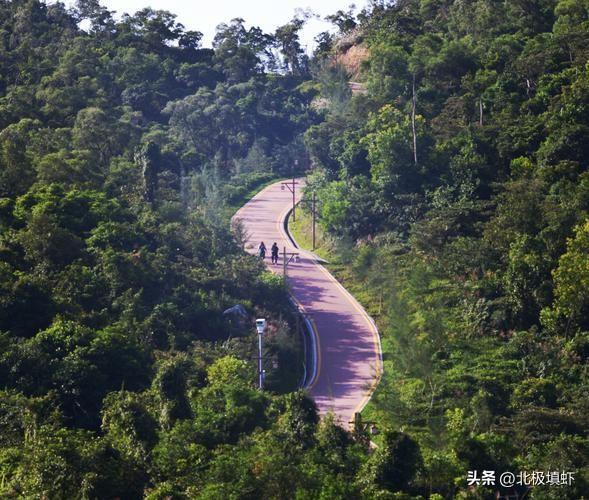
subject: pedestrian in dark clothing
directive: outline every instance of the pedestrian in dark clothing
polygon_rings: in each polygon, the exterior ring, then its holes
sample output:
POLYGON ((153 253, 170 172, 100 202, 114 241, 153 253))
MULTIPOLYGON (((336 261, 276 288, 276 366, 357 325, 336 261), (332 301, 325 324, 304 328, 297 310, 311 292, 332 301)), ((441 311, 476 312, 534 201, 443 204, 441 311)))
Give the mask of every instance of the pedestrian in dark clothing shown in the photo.
POLYGON ((271 259, 273 264, 278 264, 279 248, 276 242, 274 242, 271 248, 271 259))
POLYGON ((258 254, 261 259, 264 259, 266 254, 266 247, 264 243, 265 242, 261 242, 258 248, 258 254))

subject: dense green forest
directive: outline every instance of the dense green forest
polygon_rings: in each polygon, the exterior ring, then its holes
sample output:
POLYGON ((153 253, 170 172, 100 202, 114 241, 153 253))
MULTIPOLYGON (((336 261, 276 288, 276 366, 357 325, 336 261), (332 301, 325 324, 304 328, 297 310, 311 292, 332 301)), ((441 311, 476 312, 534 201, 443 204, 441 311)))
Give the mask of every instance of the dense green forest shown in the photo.
MULTIPOLYGON (((274 498, 305 475, 290 472, 316 442, 340 439, 342 450, 354 445, 326 424, 318 430, 314 405, 301 394, 280 395, 296 388, 300 369, 293 319, 281 281, 266 273, 258 261, 245 255, 230 232, 227 214, 255 186, 291 171, 295 158, 304 157, 301 133, 321 118, 308 106, 317 90, 305 85, 309 66, 298 44, 298 22, 287 24, 275 35, 267 35, 238 19, 218 28, 213 49, 200 48, 201 33, 186 31, 170 13, 146 9, 118 20, 95 0, 79 1, 75 9, 33 0, 0 1, 0 498, 129 498, 177 496, 227 498, 234 491, 252 498, 264 486, 274 498), (268 393, 255 390, 253 324, 225 320, 223 311, 236 304, 243 305, 251 317, 266 316, 271 320, 266 352, 279 366, 267 376, 268 393), (285 463, 283 472, 275 468, 277 456, 285 463)), ((312 475, 305 488, 321 490, 321 475, 312 475)), ((324 459, 317 454, 307 460, 320 468, 324 459)))
POLYGON ((328 109, 324 121, 306 131, 305 140, 317 168, 306 196, 316 190, 323 231, 331 242, 330 255, 348 268, 352 285, 362 290, 364 302, 380 325, 384 354, 384 377, 366 414, 386 429, 401 429, 418 442, 423 463, 407 492, 453 496, 467 470, 520 471, 576 470, 574 488, 535 487, 528 498, 582 498, 589 490, 589 384, 587 366, 589 339, 589 5, 587 1, 401 0, 387 6, 375 5, 371 14, 355 18, 340 12, 341 41, 332 50, 343 64, 330 66, 331 78, 321 82, 328 109), (337 78, 348 69, 345 54, 351 44, 369 49, 356 80, 364 83, 365 89, 351 96, 337 78))
POLYGON ((324 498, 494 498, 494 487, 467 487, 467 470, 575 471, 573 486, 538 486, 526 493, 529 498, 579 499, 588 491, 589 221, 589 3, 585 0, 425 0, 373 1, 358 16, 343 10, 330 17, 338 34, 321 33, 313 58, 305 55, 298 37, 305 20, 297 18, 268 34, 238 18, 218 27, 212 48, 202 48, 200 32, 186 30, 169 12, 147 9, 117 18, 95 0, 79 0, 74 8, 32 0, 0 0, 0 498, 324 498), (296 389, 298 347, 293 315, 283 284, 243 251, 229 229, 228 215, 257 185, 310 169, 308 194, 318 193, 320 223, 333 252, 363 289, 381 330, 385 360, 384 378, 365 414, 378 424, 377 448, 370 448, 366 435, 343 431, 329 416, 320 422, 313 402, 296 389), (256 390, 252 327, 227 320, 222 311, 236 304, 270 319, 269 349, 280 367, 269 375, 269 391, 256 390), (361 45, 366 54, 356 72, 343 62, 347 51, 361 45), (360 91, 350 92, 349 79, 357 80, 360 91))

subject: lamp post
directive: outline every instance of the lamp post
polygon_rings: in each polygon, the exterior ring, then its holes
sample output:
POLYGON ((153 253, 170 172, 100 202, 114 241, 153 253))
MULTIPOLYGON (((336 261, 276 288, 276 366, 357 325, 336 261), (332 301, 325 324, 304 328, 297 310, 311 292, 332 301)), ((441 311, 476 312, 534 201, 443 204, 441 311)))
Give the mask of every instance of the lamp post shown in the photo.
POLYGON ((258 367, 259 389, 263 391, 263 380, 264 376, 263 365, 263 358, 262 354, 263 350, 263 334, 265 330, 266 326, 266 318, 260 318, 256 320, 256 328, 258 335, 258 367))

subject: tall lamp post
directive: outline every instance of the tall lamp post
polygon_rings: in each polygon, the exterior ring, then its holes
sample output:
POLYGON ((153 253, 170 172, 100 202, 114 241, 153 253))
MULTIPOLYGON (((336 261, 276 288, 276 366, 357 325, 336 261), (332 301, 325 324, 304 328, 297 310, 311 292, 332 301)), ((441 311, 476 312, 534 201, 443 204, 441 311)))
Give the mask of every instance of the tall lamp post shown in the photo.
POLYGON ((263 358, 262 354, 263 350, 263 334, 265 330, 266 326, 266 319, 260 318, 256 320, 256 327, 258 335, 258 367, 259 389, 263 391, 263 380, 264 376, 263 365, 263 358))

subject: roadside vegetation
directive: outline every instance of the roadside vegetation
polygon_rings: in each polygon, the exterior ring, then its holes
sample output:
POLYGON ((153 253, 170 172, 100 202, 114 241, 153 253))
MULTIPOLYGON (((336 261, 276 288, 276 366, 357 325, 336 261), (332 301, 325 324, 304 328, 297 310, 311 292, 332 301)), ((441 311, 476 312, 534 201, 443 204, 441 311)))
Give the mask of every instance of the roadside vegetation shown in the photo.
MULTIPOLYGON (((364 416, 382 428, 401 430, 417 442, 423 461, 417 483, 447 498, 463 495, 467 471, 494 471, 575 470, 577 475, 572 487, 539 486, 518 491, 530 498, 579 498, 587 491, 589 451, 587 393, 588 320, 587 261, 589 124, 587 120, 589 11, 585 2, 500 2, 422 2, 409 0, 375 7, 370 16, 351 17, 342 12, 340 40, 332 48, 341 64, 323 67, 321 86, 325 120, 306 131, 305 139, 316 170, 308 179, 303 206, 308 208, 312 191, 317 194, 321 245, 317 252, 328 260, 334 273, 378 321, 384 353, 384 376, 364 416), (364 91, 346 92, 346 54, 353 45, 369 51, 353 80, 362 82, 364 91)), ((309 213, 293 228, 299 240, 309 247, 309 213)), ((492 495, 493 488, 478 487, 472 496, 492 495)))
MULTIPOLYGON (((575 471, 572 487, 542 486, 518 491, 532 499, 578 499, 588 490, 589 218, 589 8, 585 1, 375 1, 357 15, 342 10, 329 17, 339 33, 321 33, 312 59, 303 52, 298 36, 305 19, 296 18, 269 34, 238 19, 219 26, 212 49, 200 46, 201 33, 184 29, 169 12, 146 9, 117 18, 95 0, 79 0, 73 8, 37 0, 0 1, 0 498, 204 498, 310 498, 331 499, 490 498, 504 491, 488 486, 471 489, 466 484, 467 471, 575 471), (378 320, 385 352, 385 375, 366 413, 379 426, 378 448, 371 451, 366 433, 347 433, 328 416, 320 422, 313 402, 296 389, 301 361, 294 317, 281 281, 244 251, 227 223, 240 204, 270 181, 309 171, 307 197, 314 189, 319 201, 320 243, 334 271, 378 320), (268 391, 256 390, 254 317, 268 317, 268 391), (235 305, 244 306, 247 318, 227 317, 223 312, 235 305)), ((307 242, 304 216, 298 233, 307 242)))
POLYGON ((219 28, 214 50, 199 47, 200 33, 186 31, 170 13, 146 9, 118 20, 95 1, 80 1, 74 9, 32 0, 0 3, 0 497, 5 498, 156 498, 214 489, 206 478, 217 460, 220 477, 210 483, 221 491, 224 457, 234 457, 240 440, 257 432, 282 436, 277 421, 305 408, 311 436, 317 427, 312 404, 301 395, 280 396, 296 390, 302 371, 302 354, 294 315, 282 285, 256 260, 245 255, 229 229, 228 218, 257 189, 291 171, 294 158, 303 157, 300 134, 319 118, 307 106, 313 95, 298 86, 305 80, 303 69, 269 75, 268 47, 276 42, 273 36, 246 29, 239 19, 219 28), (267 394, 255 390, 256 335, 252 319, 266 316, 267 394), (246 318, 229 317, 222 312, 238 303, 245 308, 246 318))

